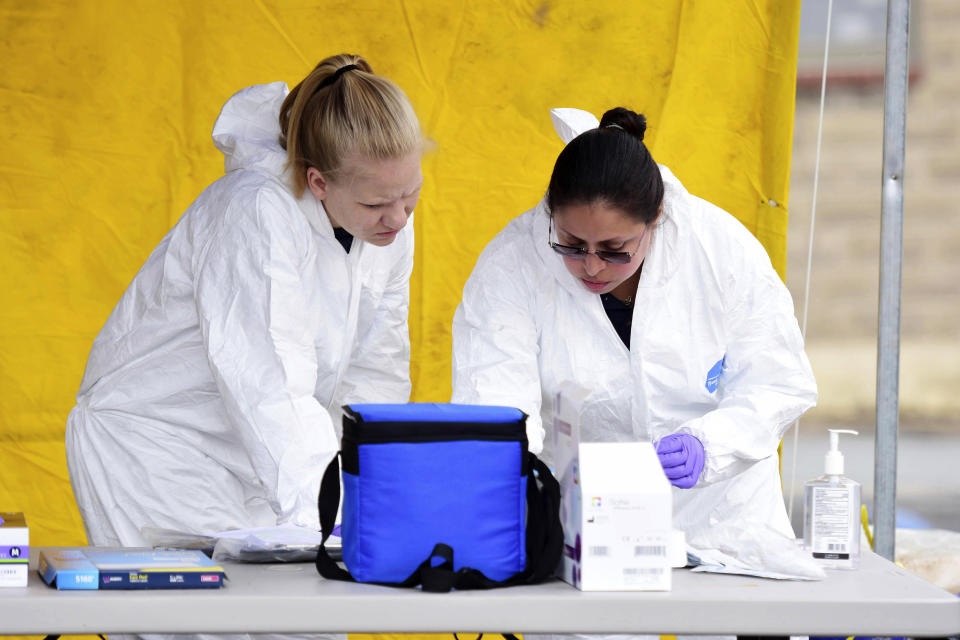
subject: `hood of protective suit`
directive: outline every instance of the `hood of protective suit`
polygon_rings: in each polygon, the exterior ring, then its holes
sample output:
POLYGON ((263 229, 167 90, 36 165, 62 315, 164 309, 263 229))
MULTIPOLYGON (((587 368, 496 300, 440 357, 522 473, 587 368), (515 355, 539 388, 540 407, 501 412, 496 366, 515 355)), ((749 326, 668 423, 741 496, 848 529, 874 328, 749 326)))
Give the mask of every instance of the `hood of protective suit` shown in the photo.
POLYGON ((286 163, 286 151, 278 144, 281 132, 277 115, 283 101, 289 92, 285 82, 274 82, 267 84, 251 86, 236 93, 225 103, 214 126, 212 135, 216 148, 225 155, 225 173, 240 169, 261 169, 273 175, 283 174, 286 163))
POLYGON ((569 144, 575 137, 588 130, 599 127, 599 121, 593 114, 586 111, 574 108, 555 108, 550 110, 551 119, 556 132, 565 144, 569 144))

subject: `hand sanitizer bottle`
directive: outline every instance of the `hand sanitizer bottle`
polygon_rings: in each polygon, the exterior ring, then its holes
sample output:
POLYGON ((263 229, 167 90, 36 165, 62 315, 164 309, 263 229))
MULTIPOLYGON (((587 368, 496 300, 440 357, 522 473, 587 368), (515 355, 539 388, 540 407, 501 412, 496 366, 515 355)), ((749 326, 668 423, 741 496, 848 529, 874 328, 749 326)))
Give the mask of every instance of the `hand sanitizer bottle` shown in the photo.
POLYGON ((830 428, 830 448, 825 457, 825 475, 804 484, 804 548, 826 568, 858 569, 860 558, 860 532, 861 484, 844 476, 844 458, 838 447, 840 433, 858 435, 856 431, 830 428))

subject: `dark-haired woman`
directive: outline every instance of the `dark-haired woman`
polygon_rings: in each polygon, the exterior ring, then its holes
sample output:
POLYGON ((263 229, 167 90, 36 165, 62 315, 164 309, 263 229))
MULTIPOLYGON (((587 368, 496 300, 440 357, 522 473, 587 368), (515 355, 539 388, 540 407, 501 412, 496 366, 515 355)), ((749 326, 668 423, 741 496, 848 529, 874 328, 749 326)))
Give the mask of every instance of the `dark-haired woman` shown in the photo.
POLYGON ((732 215, 689 193, 669 170, 656 164, 644 144, 645 118, 621 107, 607 112, 599 123, 586 112, 569 109, 552 111, 556 129, 568 144, 558 157, 544 201, 508 224, 483 251, 467 283, 453 323, 453 401, 517 406, 528 414, 530 449, 538 453, 549 438, 553 399, 563 383, 572 382, 589 390, 582 416, 582 438, 593 441, 653 441, 674 491, 674 525, 684 530, 692 546, 717 549, 746 530, 755 536, 795 537, 784 508, 778 472, 777 446, 786 428, 816 402, 817 390, 788 293, 759 242, 732 215))
POLYGON ((406 402, 409 397, 408 283, 413 263, 413 231, 409 221, 421 187, 422 133, 410 102, 396 84, 374 73, 361 56, 339 55, 325 59, 290 92, 282 81, 246 88, 227 100, 213 129, 213 142, 224 155, 226 173, 195 200, 138 272, 94 342, 66 433, 67 457, 72 485, 91 545, 145 546, 142 527, 158 527, 199 534, 282 524, 319 528, 316 497, 321 475, 337 449, 340 405, 360 401, 406 402))

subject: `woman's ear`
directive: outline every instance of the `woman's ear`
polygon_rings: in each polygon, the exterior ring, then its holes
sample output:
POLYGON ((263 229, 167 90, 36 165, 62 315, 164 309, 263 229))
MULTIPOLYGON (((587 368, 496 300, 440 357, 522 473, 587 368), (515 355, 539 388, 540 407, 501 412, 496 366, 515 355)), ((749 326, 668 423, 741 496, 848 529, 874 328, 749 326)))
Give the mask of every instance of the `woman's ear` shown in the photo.
POLYGON ((326 196, 328 183, 318 169, 311 167, 306 171, 307 185, 312 194, 319 200, 324 200, 326 196))

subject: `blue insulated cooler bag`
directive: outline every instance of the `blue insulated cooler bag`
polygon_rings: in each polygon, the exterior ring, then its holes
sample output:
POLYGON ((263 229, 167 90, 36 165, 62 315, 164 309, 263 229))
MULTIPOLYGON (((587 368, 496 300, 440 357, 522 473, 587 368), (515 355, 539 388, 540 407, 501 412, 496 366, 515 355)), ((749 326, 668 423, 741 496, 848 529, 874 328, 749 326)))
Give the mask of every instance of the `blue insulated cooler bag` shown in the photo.
MULTIPOLYGON (((317 557, 317 570, 326 578, 400 586, 422 585, 425 591, 486 588, 543 581, 554 573, 562 550, 562 531, 559 519, 559 487, 546 466, 527 450, 526 414, 508 407, 443 404, 357 404, 345 406, 341 447, 343 497, 341 533, 344 570, 331 559, 322 544, 317 557)), ((340 494, 339 466, 336 456, 323 476, 318 503, 324 543, 334 524, 340 494)))

